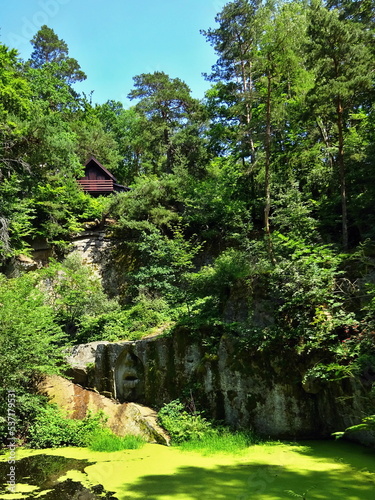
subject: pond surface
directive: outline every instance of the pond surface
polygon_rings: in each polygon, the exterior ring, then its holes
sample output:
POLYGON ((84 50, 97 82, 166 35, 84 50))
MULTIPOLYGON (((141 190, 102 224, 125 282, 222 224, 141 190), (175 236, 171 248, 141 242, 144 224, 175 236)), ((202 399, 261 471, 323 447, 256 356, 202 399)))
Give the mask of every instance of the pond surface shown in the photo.
MULTIPOLYGON (((18 498, 29 499, 40 498, 41 493, 44 500, 62 500, 75 498, 85 500, 108 499, 115 500, 110 491, 106 493, 101 485, 90 486, 86 486, 80 482, 68 478, 64 480, 59 480, 68 474, 76 473, 85 476, 84 470, 88 466, 94 463, 84 459, 79 459, 68 457, 43 454, 37 454, 18 459, 14 464, 6 462, 0 462, 0 477, 3 481, 0 485, 0 498, 18 498), (13 473, 16 479, 16 487, 12 486, 13 473)), ((65 450, 59 450, 63 453, 65 450)))
MULTIPOLYGON (((138 450, 127 450, 110 453, 93 452, 82 448, 64 448, 49 450, 18 450, 15 473, 17 485, 15 494, 8 491, 4 482, 0 498, 8 499, 87 500, 95 499, 140 500, 277 500, 291 498, 304 498, 308 500, 375 500, 375 450, 342 441, 311 441, 299 443, 270 443, 252 446, 245 451, 235 455, 223 454, 206 456, 196 452, 184 452, 176 448, 148 444, 138 450)), ((10 466, 6 461, 6 457, 2 457, 1 477, 5 478, 10 466)))

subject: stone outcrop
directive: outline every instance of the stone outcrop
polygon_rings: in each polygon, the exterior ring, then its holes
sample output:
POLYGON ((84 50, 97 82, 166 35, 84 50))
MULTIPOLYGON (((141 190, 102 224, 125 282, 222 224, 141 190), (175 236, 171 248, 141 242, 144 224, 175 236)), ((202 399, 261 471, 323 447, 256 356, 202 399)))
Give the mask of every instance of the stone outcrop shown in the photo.
POLYGON ((83 265, 88 265, 101 280, 106 291, 110 296, 114 296, 118 294, 121 285, 119 281, 120 272, 119 274, 114 264, 113 251, 113 247, 116 246, 116 241, 112 236, 109 227, 103 229, 98 227, 84 231, 72 239, 72 243, 69 251, 77 253, 81 256, 83 265))
POLYGON ((106 344, 109 342, 92 342, 87 344, 82 344, 74 346, 69 350, 67 355, 66 360, 70 368, 67 373, 67 376, 71 377, 76 383, 88 388, 91 384, 90 377, 94 371, 96 360, 96 350, 98 345, 106 344))
POLYGON ((106 231, 100 230, 87 230, 73 238, 70 250, 74 252, 78 252, 82 258, 82 263, 91 267, 100 275, 107 263, 106 260, 106 255, 108 254, 110 246, 110 241, 106 235, 106 231))
POLYGON ((165 432, 157 423, 156 416, 156 412, 150 408, 130 402, 121 404, 95 392, 86 389, 64 378, 56 376, 48 376, 40 385, 39 389, 41 393, 48 395, 51 402, 56 404, 67 412, 69 418, 83 419, 89 411, 95 413, 101 410, 108 418, 106 425, 116 434, 120 436, 128 435, 128 434, 141 436, 149 442, 169 445, 169 437, 165 432))
POLYGON ((372 381, 356 379, 346 379, 336 382, 314 383, 303 378, 309 361, 291 353, 288 359, 243 347, 233 339, 222 338, 218 344, 208 350, 195 340, 191 339, 187 332, 181 332, 171 337, 157 337, 133 342, 97 343, 79 347, 71 354, 70 363, 76 357, 82 361, 82 352, 90 353, 88 359, 91 369, 88 382, 90 387, 121 402, 130 401, 158 408, 164 403, 180 397, 191 397, 208 411, 209 416, 238 428, 251 428, 268 437, 293 439, 300 438, 322 438, 358 422, 360 416, 365 413, 364 401, 368 402, 372 381))
MULTIPOLYGON (((375 374, 333 382, 327 382, 313 377, 307 372, 318 360, 303 358, 292 351, 283 356, 276 352, 269 353, 255 351, 235 340, 223 337, 209 347, 185 330, 168 337, 156 337, 133 342, 95 342, 74 347, 68 357, 70 368, 68 374, 78 384, 91 389, 89 400, 99 397, 102 405, 106 397, 117 408, 125 404, 128 412, 132 412, 129 402, 158 408, 164 403, 177 398, 193 397, 211 416, 235 427, 252 428, 266 436, 291 439, 324 437, 357 423, 362 416, 373 412, 374 402, 371 398, 371 391, 375 378, 375 374)), ((115 296, 122 288, 119 257, 114 258, 114 249, 118 243, 111 233, 111 226, 107 220, 106 224, 95 223, 73 239, 71 249, 81 255, 83 264, 90 266, 97 273, 109 295, 115 296)), ((244 293, 245 282, 240 282, 230 290, 223 311, 225 321, 250 321, 256 327, 262 328, 273 324, 273 303, 266 300, 261 282, 253 284, 252 293, 244 293)), ((25 269, 43 265, 49 256, 49 249, 41 242, 35 242, 33 260, 24 258, 16 262, 25 269)), ((216 338, 211 333, 207 332, 208 338, 216 338)))

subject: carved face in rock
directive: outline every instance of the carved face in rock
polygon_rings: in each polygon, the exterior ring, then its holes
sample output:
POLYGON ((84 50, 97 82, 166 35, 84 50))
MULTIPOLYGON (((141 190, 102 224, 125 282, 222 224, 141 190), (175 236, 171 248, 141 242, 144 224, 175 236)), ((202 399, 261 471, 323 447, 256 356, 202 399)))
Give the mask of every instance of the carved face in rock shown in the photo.
POLYGON ((140 402, 144 395, 144 368, 141 361, 132 351, 131 347, 125 347, 120 355, 116 364, 116 390, 117 398, 122 402, 128 401, 131 402, 140 402))

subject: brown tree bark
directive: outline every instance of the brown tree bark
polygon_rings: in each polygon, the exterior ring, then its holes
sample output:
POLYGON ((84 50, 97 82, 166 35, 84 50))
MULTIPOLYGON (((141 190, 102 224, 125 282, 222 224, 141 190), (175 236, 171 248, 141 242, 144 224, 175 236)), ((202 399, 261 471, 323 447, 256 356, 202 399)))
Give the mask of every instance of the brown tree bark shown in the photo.
POLYGON ((348 228, 347 205, 346 182, 346 173, 344 157, 344 120, 343 115, 344 109, 340 95, 337 99, 337 117, 338 139, 338 147, 337 162, 339 170, 340 187, 342 220, 342 241, 343 249, 346 250, 348 249, 348 228))

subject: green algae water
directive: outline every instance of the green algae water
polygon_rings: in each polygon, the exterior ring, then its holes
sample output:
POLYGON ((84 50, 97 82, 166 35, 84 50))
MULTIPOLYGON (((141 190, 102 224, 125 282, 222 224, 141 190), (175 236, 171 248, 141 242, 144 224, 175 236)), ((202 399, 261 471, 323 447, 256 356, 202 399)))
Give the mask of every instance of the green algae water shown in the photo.
MULTIPOLYGON (((375 500, 375 451, 355 444, 342 441, 311 441, 299 443, 270 443, 255 445, 238 454, 226 454, 204 455, 197 452, 189 452, 174 448, 148 444, 138 450, 126 450, 109 453, 93 452, 83 448, 62 448, 50 450, 17 450, 16 472, 16 492, 9 492, 4 481, 0 497, 6 499, 31 499, 35 498, 63 500, 76 498, 93 499, 102 498, 122 500, 128 499, 149 500, 258 500, 277 500, 291 498, 304 498, 308 500, 375 500), (22 462, 27 459, 27 466, 23 467, 22 462)), ((5 478, 8 465, 6 455, 2 459, 1 477, 5 478)))

